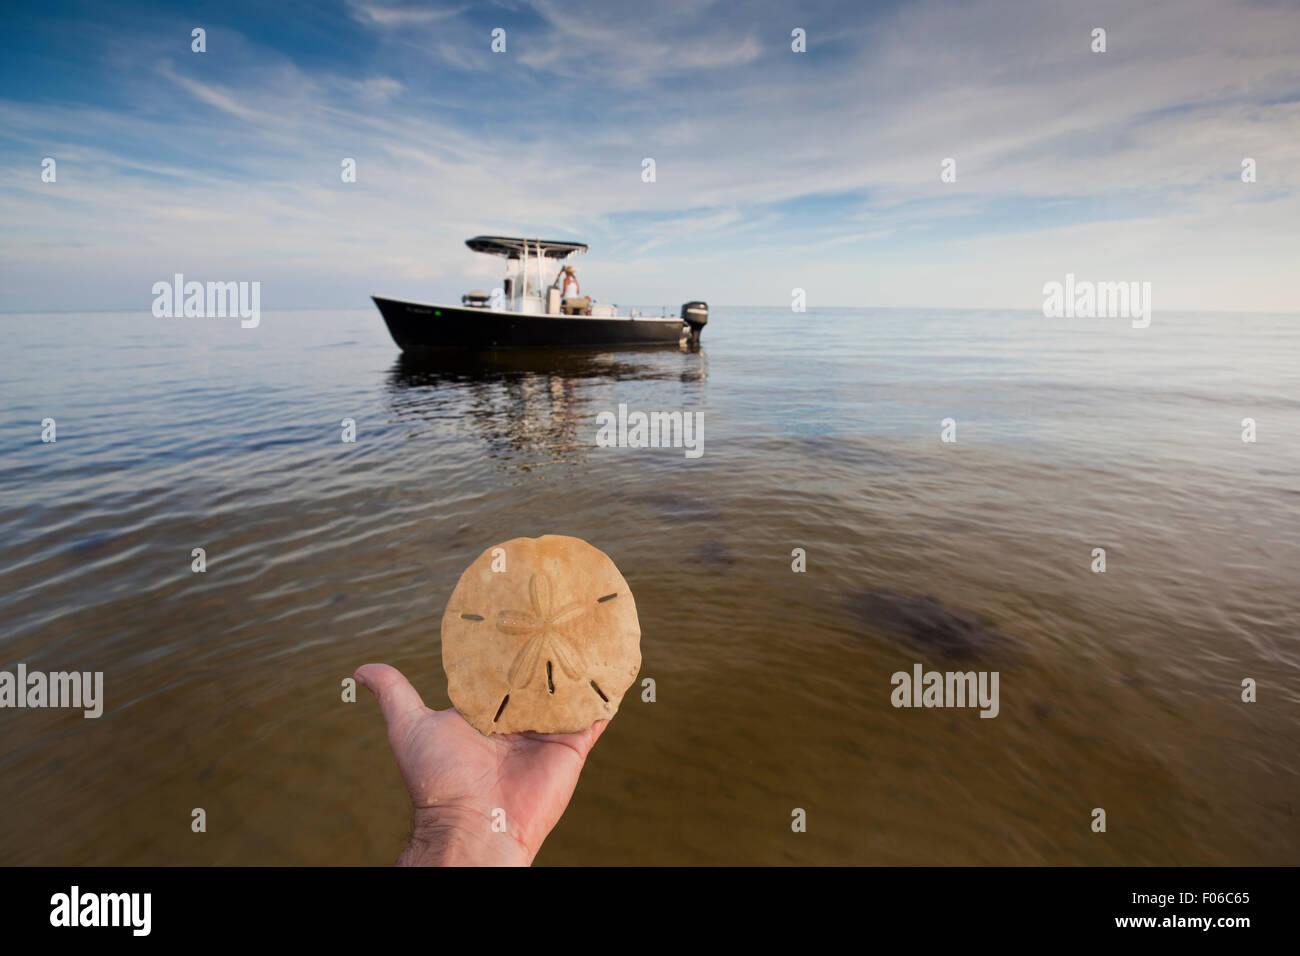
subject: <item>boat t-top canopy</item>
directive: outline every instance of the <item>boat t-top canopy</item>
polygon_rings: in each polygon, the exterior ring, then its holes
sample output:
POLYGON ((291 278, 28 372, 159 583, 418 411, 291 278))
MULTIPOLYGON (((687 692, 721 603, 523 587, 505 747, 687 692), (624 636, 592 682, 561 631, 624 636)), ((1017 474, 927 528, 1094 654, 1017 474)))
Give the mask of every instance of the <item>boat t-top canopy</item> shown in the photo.
POLYGON ((565 242, 546 240, 489 236, 479 236, 466 240, 466 245, 475 252, 503 256, 512 259, 540 255, 554 259, 563 259, 574 253, 582 253, 588 251, 588 245, 581 243, 565 242))

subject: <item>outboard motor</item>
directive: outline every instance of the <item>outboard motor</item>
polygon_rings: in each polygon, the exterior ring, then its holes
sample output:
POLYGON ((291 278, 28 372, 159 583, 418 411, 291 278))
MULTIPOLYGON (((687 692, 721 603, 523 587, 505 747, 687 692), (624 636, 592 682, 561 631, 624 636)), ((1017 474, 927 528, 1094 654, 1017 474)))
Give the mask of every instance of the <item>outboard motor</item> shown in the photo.
POLYGON ((700 301, 691 301, 684 304, 681 311, 681 318, 688 328, 688 343, 692 346, 698 346, 702 330, 708 320, 708 306, 706 302, 700 301))

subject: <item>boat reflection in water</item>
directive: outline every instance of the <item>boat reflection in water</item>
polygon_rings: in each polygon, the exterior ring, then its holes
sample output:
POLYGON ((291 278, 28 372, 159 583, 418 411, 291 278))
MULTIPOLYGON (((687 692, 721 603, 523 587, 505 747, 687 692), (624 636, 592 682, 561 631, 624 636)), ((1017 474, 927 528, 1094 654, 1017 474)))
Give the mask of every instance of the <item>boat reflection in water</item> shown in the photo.
POLYGON ((502 458, 509 466, 529 470, 542 465, 584 462, 594 445, 597 413, 629 401, 652 407, 677 407, 700 404, 707 375, 707 356, 701 349, 623 348, 616 349, 512 350, 480 352, 402 353, 389 369, 389 406, 397 422, 473 440, 488 457, 502 458))

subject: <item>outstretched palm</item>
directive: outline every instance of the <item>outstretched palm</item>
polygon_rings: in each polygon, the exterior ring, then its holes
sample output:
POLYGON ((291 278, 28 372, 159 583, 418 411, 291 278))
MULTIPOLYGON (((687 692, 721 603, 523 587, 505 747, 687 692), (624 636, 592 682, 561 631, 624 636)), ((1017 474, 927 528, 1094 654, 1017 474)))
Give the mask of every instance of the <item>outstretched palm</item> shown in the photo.
POLYGON ((384 664, 366 664, 354 676, 377 696, 388 730, 388 739, 415 809, 413 840, 399 862, 487 863, 496 864, 529 864, 570 801, 586 757, 609 721, 597 721, 590 729, 574 734, 512 734, 484 736, 470 726, 454 708, 437 712, 426 707, 415 689, 398 670, 384 664))

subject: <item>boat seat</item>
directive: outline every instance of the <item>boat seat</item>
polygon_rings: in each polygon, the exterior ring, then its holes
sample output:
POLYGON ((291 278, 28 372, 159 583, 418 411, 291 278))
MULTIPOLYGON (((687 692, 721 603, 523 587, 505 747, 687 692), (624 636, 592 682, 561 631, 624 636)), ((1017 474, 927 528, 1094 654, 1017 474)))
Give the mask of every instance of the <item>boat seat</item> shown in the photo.
POLYGON ((574 315, 589 315, 591 310, 591 300, 589 296, 581 297, 570 297, 563 300, 562 305, 562 310, 563 314, 574 315))

